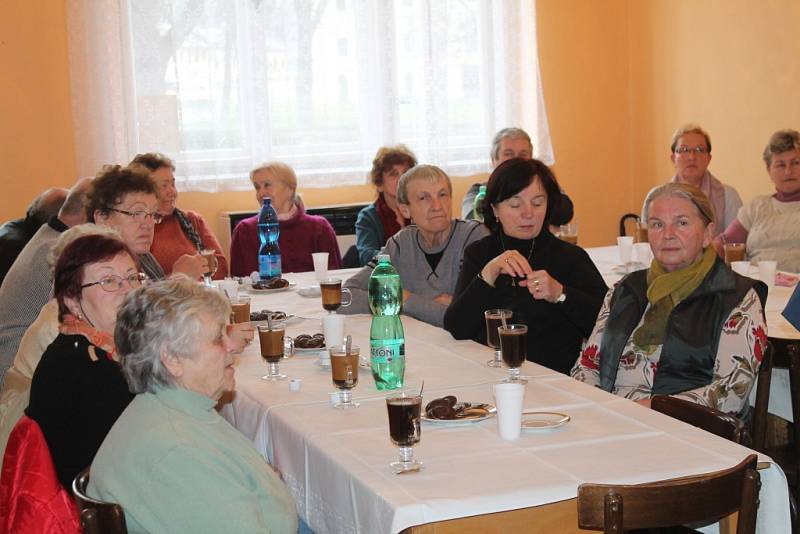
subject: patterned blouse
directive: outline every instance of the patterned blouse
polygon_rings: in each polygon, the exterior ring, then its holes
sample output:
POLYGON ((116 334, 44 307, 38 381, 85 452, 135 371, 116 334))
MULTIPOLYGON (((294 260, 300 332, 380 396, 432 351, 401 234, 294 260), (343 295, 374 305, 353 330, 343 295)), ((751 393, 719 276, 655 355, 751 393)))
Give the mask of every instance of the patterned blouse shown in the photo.
MULTIPOLYGON (((750 289, 738 306, 733 309, 723 325, 711 383, 705 386, 673 395, 693 402, 729 413, 739 413, 746 403, 757 374, 758 367, 767 346, 767 335, 761 303, 755 291, 750 289)), ((637 346, 631 337, 625 347, 612 393, 633 400, 651 398, 652 388, 660 357, 662 345, 637 346)), ((609 314, 612 289, 607 294, 592 333, 583 346, 582 352, 571 372, 573 378, 594 385, 599 385, 599 359, 598 350, 609 314)), ((637 327, 642 325, 644 314, 637 327)))

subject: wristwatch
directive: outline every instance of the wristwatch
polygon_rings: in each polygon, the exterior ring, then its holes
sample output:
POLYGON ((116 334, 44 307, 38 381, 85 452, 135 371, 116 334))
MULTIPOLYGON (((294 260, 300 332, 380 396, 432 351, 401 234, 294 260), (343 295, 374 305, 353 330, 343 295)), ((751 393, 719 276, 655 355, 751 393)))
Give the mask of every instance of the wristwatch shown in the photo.
POLYGON ((565 292, 562 291, 561 295, 556 299, 555 303, 562 303, 566 301, 566 296, 565 292))

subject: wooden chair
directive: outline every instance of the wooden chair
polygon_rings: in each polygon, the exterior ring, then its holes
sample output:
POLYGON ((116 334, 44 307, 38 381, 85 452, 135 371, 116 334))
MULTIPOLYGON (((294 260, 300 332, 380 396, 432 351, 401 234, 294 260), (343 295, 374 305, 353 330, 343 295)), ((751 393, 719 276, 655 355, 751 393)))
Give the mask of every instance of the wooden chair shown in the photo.
POLYGON ((738 465, 729 469, 699 476, 682 478, 637 485, 582 484, 578 489, 577 505, 578 509, 578 526, 583 529, 603 531, 607 534, 619 534, 631 529, 664 528, 680 525, 715 522, 738 511, 737 534, 751 534, 755 532, 760 478, 756 469, 757 455, 750 455, 738 465))
POLYGON ((693 402, 669 396, 654 396, 651 401, 651 408, 655 410, 716 435, 737 443, 741 443, 744 431, 744 425, 740 419, 715 409, 703 406, 693 402))
MULTIPOLYGON (((637 222, 639 221, 639 215, 632 213, 627 213, 620 218, 619 225, 619 236, 623 237, 627 235, 626 223, 629 219, 637 222)), ((635 234, 635 227, 634 232, 635 234)))
POLYGON ((768 342, 767 348, 764 354, 758 371, 756 399, 750 422, 750 430, 751 442, 748 443, 748 439, 744 439, 744 444, 757 451, 764 452, 765 448, 767 423, 769 401, 773 363, 773 356, 774 352, 772 343, 768 342))
POLYGON ((116 503, 104 502, 90 498, 86 493, 86 487, 88 486, 90 470, 86 468, 74 479, 72 489, 80 514, 80 523, 84 534, 128 534, 123 508, 116 503))
POLYGON ((769 338, 773 349, 773 367, 788 368, 789 372, 793 423, 790 426, 788 445, 768 446, 763 451, 780 465, 786 475, 792 499, 792 520, 797 526, 797 504, 800 500, 800 341, 777 338, 769 338))

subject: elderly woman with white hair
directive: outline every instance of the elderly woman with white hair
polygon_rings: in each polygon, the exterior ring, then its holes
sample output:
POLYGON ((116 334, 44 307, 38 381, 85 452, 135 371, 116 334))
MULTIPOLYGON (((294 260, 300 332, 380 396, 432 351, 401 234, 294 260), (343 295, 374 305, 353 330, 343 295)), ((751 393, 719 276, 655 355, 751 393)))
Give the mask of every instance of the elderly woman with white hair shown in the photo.
POLYGON ((648 215, 648 238, 655 258, 649 268, 628 274, 607 294, 596 323, 571 373, 574 378, 648 406, 653 395, 671 395, 735 415, 744 415, 748 407, 747 400, 767 344, 766 328, 763 310, 767 289, 763 283, 734 273, 716 254, 711 244, 714 233, 714 211, 711 203, 702 191, 688 184, 672 182, 658 187, 649 196, 645 211, 648 215))
POLYGON ((123 507, 128 528, 132 532, 297 532, 298 520, 293 499, 280 477, 265 461, 249 440, 222 418, 215 409, 218 398, 234 387, 233 344, 226 335, 226 324, 230 311, 229 303, 219 292, 180 277, 145 285, 129 295, 119 312, 115 339, 125 378, 136 396, 111 429, 92 463, 88 493, 91 497, 118 503, 123 507))
MULTIPOLYGON (((441 327, 445 310, 452 300, 464 251, 467 245, 488 235, 488 230, 478 222, 452 219, 452 184, 446 173, 437 167, 429 165, 419 165, 408 170, 401 176, 397 188, 398 206, 404 216, 413 222, 390 238, 379 254, 388 254, 401 279, 403 287, 403 312, 418 319, 441 327)), ((341 313, 369 313, 367 289, 369 278, 377 262, 374 258, 344 284, 352 291, 353 301, 350 307, 340 309, 341 313)))
MULTIPOLYGON (((324 217, 307 214, 303 204, 296 192, 298 183, 294 170, 289 166, 280 162, 270 162, 251 170, 250 179, 255 189, 256 197, 260 207, 267 196, 271 198, 273 207, 278 215, 280 234, 278 243, 281 251, 282 272, 306 272, 314 270, 312 253, 321 252, 329 252, 328 269, 341 269, 341 257, 335 233, 331 225, 324 217)), ((233 232, 231 244, 231 274, 235 276, 248 276, 253 272, 258 270, 258 253, 260 245, 258 230, 258 214, 238 222, 233 232)))

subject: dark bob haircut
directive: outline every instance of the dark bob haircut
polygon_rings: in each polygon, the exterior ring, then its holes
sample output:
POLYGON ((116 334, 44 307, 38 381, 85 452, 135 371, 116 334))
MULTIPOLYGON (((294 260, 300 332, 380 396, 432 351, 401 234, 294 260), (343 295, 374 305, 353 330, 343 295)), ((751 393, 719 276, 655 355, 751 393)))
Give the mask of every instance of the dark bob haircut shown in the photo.
POLYGON ((493 170, 488 181, 486 193, 480 209, 483 214, 485 225, 494 233, 500 232, 500 224, 491 207, 517 194, 529 186, 537 177, 547 195, 547 208, 543 224, 543 228, 547 227, 554 209, 560 204, 561 195, 559 186, 554 175, 547 165, 536 159, 513 158, 504 162, 493 170))
POLYGON ((88 222, 95 222, 94 216, 95 210, 106 214, 113 208, 121 203, 126 195, 130 193, 143 193, 156 195, 156 186, 149 176, 149 172, 141 167, 135 168, 122 167, 118 165, 105 165, 92 181, 86 196, 86 213, 88 222))
POLYGON ((66 299, 71 298, 79 300, 82 291, 81 287, 86 266, 103 261, 112 259, 120 254, 129 254, 138 271, 140 267, 137 255, 122 241, 114 237, 97 234, 92 234, 79 237, 66 246, 58 258, 54 268, 54 296, 57 300, 59 311, 59 321, 70 312, 66 305, 66 299))

